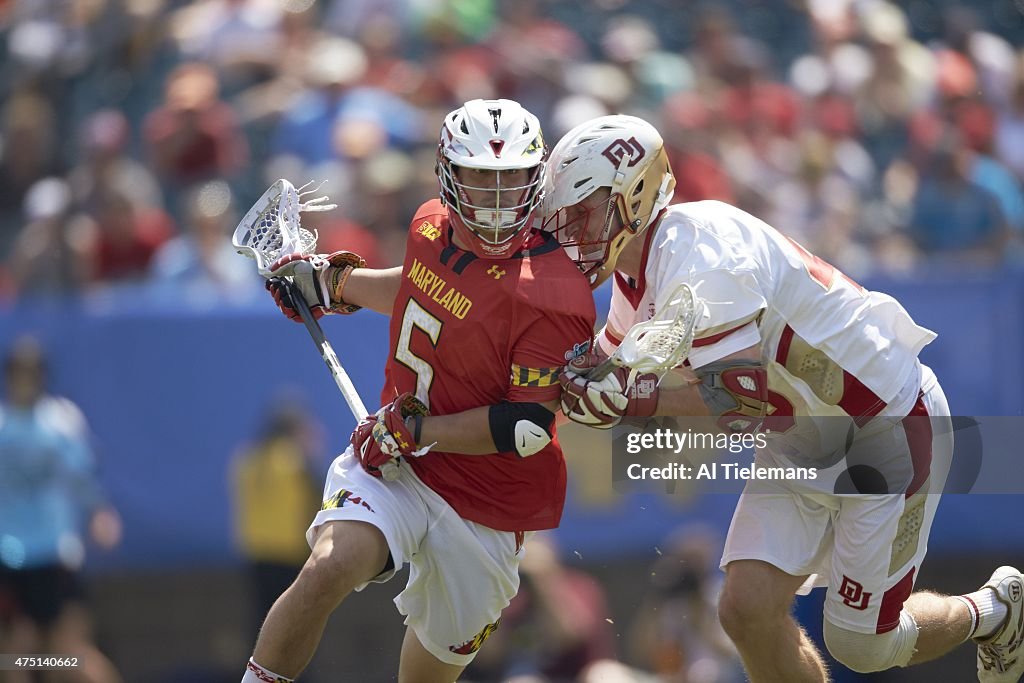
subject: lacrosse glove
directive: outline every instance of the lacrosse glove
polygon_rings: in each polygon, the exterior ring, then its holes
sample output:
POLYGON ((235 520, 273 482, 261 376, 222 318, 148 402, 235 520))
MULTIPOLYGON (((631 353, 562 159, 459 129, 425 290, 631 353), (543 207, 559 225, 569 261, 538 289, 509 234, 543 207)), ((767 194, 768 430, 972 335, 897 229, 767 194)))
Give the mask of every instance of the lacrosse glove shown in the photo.
POLYGON ((281 257, 270 266, 271 276, 264 285, 271 294, 280 310, 293 321, 301 322, 301 318, 292 299, 293 292, 297 289, 306 301, 316 320, 326 314, 349 314, 359 310, 359 306, 346 303, 342 296, 345 284, 353 269, 365 266, 365 261, 359 256, 349 251, 339 251, 326 255, 305 255, 294 253, 281 257), (287 286, 286 277, 291 279, 291 287, 287 286))
POLYGON ((380 408, 376 413, 361 420, 352 434, 350 441, 355 455, 364 469, 373 476, 382 477, 381 468, 393 461, 400 466, 402 457, 417 457, 424 454, 429 449, 419 449, 416 442, 417 424, 428 412, 426 406, 413 395, 407 392, 397 397, 393 402, 380 408))
POLYGON ((558 377, 562 392, 560 403, 563 414, 574 422, 600 429, 608 429, 619 423, 623 417, 649 417, 655 413, 658 401, 658 377, 652 373, 639 374, 629 383, 630 368, 617 368, 601 380, 588 380, 586 374, 600 362, 596 354, 587 354, 574 360, 558 377))

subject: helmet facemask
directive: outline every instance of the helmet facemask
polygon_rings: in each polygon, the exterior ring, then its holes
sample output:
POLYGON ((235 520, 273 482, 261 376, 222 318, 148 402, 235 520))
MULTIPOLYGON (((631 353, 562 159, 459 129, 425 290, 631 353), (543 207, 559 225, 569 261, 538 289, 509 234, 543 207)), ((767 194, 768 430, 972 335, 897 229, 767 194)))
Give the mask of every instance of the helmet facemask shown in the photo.
POLYGON ((531 220, 541 198, 544 179, 544 163, 528 168, 518 168, 499 170, 469 168, 455 165, 441 154, 439 169, 443 199, 455 216, 479 243, 479 247, 486 253, 503 254, 508 251, 508 245, 530 227, 531 220))
MULTIPOLYGON (((614 270, 620 253, 630 239, 650 225, 664 206, 674 184, 674 179, 669 172, 661 176, 661 186, 656 188, 648 184, 650 179, 649 174, 637 174, 631 178, 632 184, 625 188, 621 182, 613 182, 612 187, 599 188, 586 198, 574 205, 562 207, 544 221, 544 229, 552 231, 593 287, 597 287, 607 279, 614 270)), ((615 174, 617 179, 628 177, 621 171, 615 174)), ((620 164, 623 170, 630 159, 626 158, 620 164)))
POLYGON ((552 232, 593 286, 604 280, 607 276, 602 277, 600 272, 605 265, 609 274, 614 268, 615 261, 630 232, 626 225, 623 199, 620 194, 608 194, 606 189, 599 189, 586 199, 575 205, 564 207, 545 220, 544 229, 552 232))
POLYGON ((543 197, 547 151, 537 118, 512 100, 472 100, 449 114, 441 128, 436 171, 439 179, 441 200, 447 207, 457 246, 470 250, 478 257, 492 259, 509 258, 523 248, 531 233, 534 215, 543 197))

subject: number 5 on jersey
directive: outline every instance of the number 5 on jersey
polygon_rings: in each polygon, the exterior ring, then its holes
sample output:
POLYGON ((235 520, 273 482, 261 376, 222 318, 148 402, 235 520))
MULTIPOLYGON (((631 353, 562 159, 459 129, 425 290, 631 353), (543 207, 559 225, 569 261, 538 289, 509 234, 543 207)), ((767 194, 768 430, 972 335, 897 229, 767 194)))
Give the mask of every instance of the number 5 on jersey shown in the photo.
POLYGON ((414 299, 410 298, 404 312, 395 355, 396 360, 416 374, 416 396, 429 408, 429 391, 433 382, 434 370, 430 363, 413 353, 411 349, 411 340, 414 327, 423 331, 429 338, 433 346, 437 345, 442 326, 442 321, 432 315, 417 303, 414 299))

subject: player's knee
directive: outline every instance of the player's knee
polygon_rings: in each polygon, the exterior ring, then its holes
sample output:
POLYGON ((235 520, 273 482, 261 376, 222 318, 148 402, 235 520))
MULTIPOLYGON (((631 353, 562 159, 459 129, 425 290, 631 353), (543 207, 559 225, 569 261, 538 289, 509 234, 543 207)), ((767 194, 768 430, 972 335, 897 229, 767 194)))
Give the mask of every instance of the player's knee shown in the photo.
POLYGON ((296 581, 315 595, 333 596, 340 600, 357 586, 371 579, 382 571, 387 561, 388 551, 386 542, 380 531, 366 524, 357 524, 331 523, 330 527, 338 524, 337 528, 327 529, 320 533, 309 557, 300 571, 296 581))
POLYGON ((738 643, 750 638, 758 638, 763 640, 765 632, 772 632, 773 627, 780 625, 789 615, 792 599, 792 592, 775 590, 771 577, 756 571, 736 571, 731 565, 719 599, 718 610, 719 619, 723 628, 733 641, 738 643))
POLYGON ((882 634, 859 633, 837 626, 826 619, 824 626, 824 641, 829 652, 835 659, 848 668, 859 673, 868 673, 881 671, 898 666, 906 666, 915 652, 915 646, 918 636, 918 628, 911 614, 904 610, 897 628, 882 634))
POLYGON ((727 586, 720 595, 718 607, 718 614, 721 625, 730 638, 738 643, 750 638, 762 637, 766 630, 777 620, 785 618, 788 610, 775 608, 772 602, 759 600, 757 595, 740 587, 735 587, 731 589, 727 586))
POLYGON ((742 602, 730 591, 723 590, 719 597, 718 608, 718 615, 720 623, 724 630, 733 640, 737 640, 742 637, 742 633, 744 621, 743 608, 742 602))

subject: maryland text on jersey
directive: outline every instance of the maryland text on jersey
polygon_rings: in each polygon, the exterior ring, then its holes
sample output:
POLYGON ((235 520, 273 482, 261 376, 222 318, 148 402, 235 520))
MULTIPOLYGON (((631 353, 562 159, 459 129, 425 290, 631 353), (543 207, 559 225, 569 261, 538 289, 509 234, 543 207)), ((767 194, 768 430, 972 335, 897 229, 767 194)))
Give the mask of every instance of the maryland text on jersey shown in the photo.
POLYGON ((432 270, 413 258, 412 263, 408 271, 407 276, 417 288, 424 292, 433 300, 458 319, 463 320, 472 306, 472 301, 452 286, 446 287, 446 280, 440 277, 432 270))

